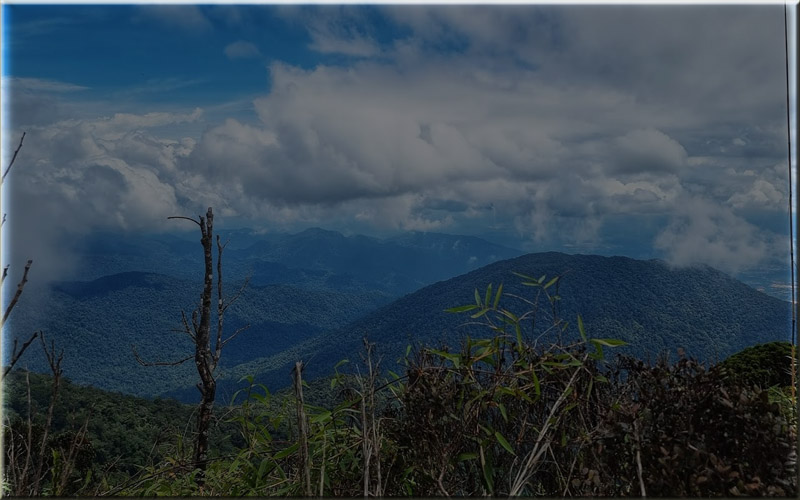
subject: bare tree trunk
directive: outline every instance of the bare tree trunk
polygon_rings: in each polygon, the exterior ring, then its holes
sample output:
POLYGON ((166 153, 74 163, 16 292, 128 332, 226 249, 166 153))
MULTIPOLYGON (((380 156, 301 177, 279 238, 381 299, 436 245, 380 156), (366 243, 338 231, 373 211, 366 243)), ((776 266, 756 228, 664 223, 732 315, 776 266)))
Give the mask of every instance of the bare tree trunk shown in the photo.
POLYGON ((302 374, 303 363, 299 361, 295 363, 294 374, 294 379, 293 383, 296 397, 296 403, 298 427, 300 450, 303 469, 304 481, 304 495, 309 498, 312 494, 310 471, 310 461, 307 438, 308 433, 307 428, 302 388, 302 374))
POLYGON ((211 308, 213 284, 213 214, 210 206, 205 219, 200 216, 200 226, 202 235, 201 242, 203 246, 205 267, 204 284, 199 327, 196 332, 195 353, 195 362, 201 381, 198 386, 202 396, 197 418, 197 433, 194 450, 194 459, 195 465, 200 471, 198 475, 198 484, 203 484, 205 470, 207 466, 209 434, 210 425, 215 398, 216 384, 213 373, 215 365, 211 352, 210 340, 211 308))
MULTIPOLYGON (((221 245, 217 235, 218 258, 217 265, 217 289, 218 293, 217 328, 214 350, 211 345, 212 298, 214 278, 213 263, 213 212, 210 206, 205 217, 199 215, 199 220, 181 216, 172 216, 167 219, 185 219, 193 222, 201 228, 201 242, 204 253, 204 285, 199 308, 194 310, 191 316, 191 325, 185 313, 182 312, 183 329, 179 331, 188 335, 195 345, 194 361, 201 381, 196 385, 202 395, 197 415, 197 426, 193 452, 194 467, 199 470, 195 482, 201 487, 205 482, 205 472, 208 464, 209 442, 209 435, 216 392, 215 372, 218 366, 223 347, 250 325, 240 328, 223 341, 222 334, 224 313, 238 298, 249 282, 249 277, 237 294, 229 302, 223 300, 222 255, 225 245, 221 245)), ((177 366, 191 359, 192 355, 177 361, 146 362, 140 358, 134 345, 132 345, 133 354, 138 362, 145 366, 177 366)))
POLYGON ((40 485, 43 478, 45 461, 49 432, 51 429, 55 405, 58 397, 62 371, 60 367, 63 357, 63 348, 57 356, 54 343, 51 340, 51 347, 49 351, 42 334, 39 338, 53 376, 51 398, 47 413, 43 434, 41 440, 40 448, 31 496, 39 496, 41 493, 40 485))

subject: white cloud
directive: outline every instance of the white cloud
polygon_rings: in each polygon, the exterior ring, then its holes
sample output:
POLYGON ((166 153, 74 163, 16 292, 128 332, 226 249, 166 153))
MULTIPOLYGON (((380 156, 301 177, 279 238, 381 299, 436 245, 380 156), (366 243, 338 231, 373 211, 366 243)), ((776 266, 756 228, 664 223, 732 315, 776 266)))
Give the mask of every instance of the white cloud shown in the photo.
POLYGON ((193 5, 166 5, 143 5, 139 7, 138 11, 140 18, 149 19, 153 20, 170 27, 176 27, 186 32, 194 34, 201 34, 206 33, 212 30, 213 26, 211 22, 202 11, 199 6, 193 5))
POLYGON ((54 93, 72 92, 88 90, 88 87, 72 83, 53 80, 49 79, 33 78, 12 77, 2 76, 2 85, 4 90, 19 91, 47 92, 54 93))
POLYGON ((162 112, 152 112, 141 115, 126 113, 116 113, 111 118, 100 121, 90 122, 92 126, 96 126, 108 132, 123 131, 127 131, 132 129, 149 128, 178 123, 194 122, 202 116, 202 109, 196 107, 192 112, 183 114, 162 112))
POLYGON ((4 182, 3 190, 9 199, 4 208, 8 213, 8 222, 4 230, 12 234, 9 251, 13 262, 33 257, 43 280, 57 280, 69 274, 72 261, 68 244, 76 237, 96 229, 159 230, 167 227, 166 217, 195 210, 206 203, 195 191, 183 192, 185 175, 176 168, 177 160, 190 152, 194 145, 192 139, 170 140, 154 136, 147 130, 167 124, 197 120, 202 111, 196 110, 190 113, 149 113, 141 115, 123 114, 92 120, 68 120, 45 126, 30 127, 13 169, 4 182))
POLYGON ((356 57, 370 57, 380 54, 381 50, 373 36, 371 21, 364 13, 364 9, 359 7, 344 5, 338 6, 326 5, 324 6, 284 6, 279 11, 286 21, 304 26, 312 40, 308 46, 311 50, 325 54, 338 54, 356 57))
MULTIPOLYGON (((743 212, 782 210, 786 192, 779 162, 783 102, 772 74, 783 67, 770 50, 772 26, 763 11, 697 8, 693 15, 652 8, 546 10, 542 8, 413 8, 406 6, 386 9, 412 33, 381 46, 374 30, 357 8, 313 9, 289 8, 289 18, 306 26, 315 52, 359 56, 355 63, 302 68, 283 63, 271 65, 271 90, 252 103, 258 122, 229 119, 209 124, 197 139, 160 137, 160 126, 201 122, 202 112, 119 114, 100 119, 60 121, 31 131, 43 147, 29 157, 31 199, 36 199, 33 180, 89 223, 139 227, 172 211, 194 211, 212 205, 226 215, 248 217, 266 224, 305 223, 324 226, 330 220, 356 220, 379 227, 453 231, 491 218, 542 244, 556 240, 577 245, 602 244, 604 218, 609 214, 672 217, 654 244, 675 263, 702 261, 728 270, 739 269, 773 252, 764 232, 744 220, 743 212), (736 30, 752 21, 752 40, 742 39, 736 30)), ((209 23, 201 9, 170 8, 156 12, 173 23, 180 12, 189 13, 188 26, 209 23)), ((259 56, 255 45, 242 39, 225 47, 227 57, 259 56)), ((242 24, 246 19, 232 16, 229 23, 242 24)))
POLYGON ((351 36, 347 38, 343 38, 327 32, 321 31, 311 31, 312 42, 308 47, 315 51, 328 54, 341 54, 350 56, 365 57, 377 55, 380 51, 375 42, 371 39, 359 36, 351 36))
POLYGON ((193 86, 206 81, 200 78, 194 78, 166 77, 164 78, 152 78, 148 79, 143 83, 122 91, 118 93, 124 96, 128 95, 145 94, 154 94, 170 92, 179 89, 193 86))
POLYGON ((687 154, 685 150, 679 143, 662 132, 652 129, 634 130, 611 141, 612 152, 609 156, 609 174, 632 174, 643 173, 648 174, 677 173, 687 164, 687 154))
POLYGON ((731 209, 700 198, 684 197, 676 203, 671 222, 657 237, 654 242, 655 247, 665 252, 668 261, 679 266, 685 266, 702 263, 732 273, 757 267, 765 260, 774 256, 775 252, 769 235, 735 214, 731 209))
POLYGON ((784 204, 785 196, 774 185, 763 179, 757 179, 749 188, 747 192, 738 192, 732 195, 726 202, 735 208, 750 208, 754 207, 761 209, 767 207, 777 209, 781 208, 784 204))
MULTIPOLYGON (((447 211, 423 212, 432 200, 445 199, 470 207, 493 203, 501 219, 514 219, 518 231, 542 242, 555 237, 576 243, 600 242, 605 214, 670 214, 686 193, 686 179, 701 179, 707 164, 692 161, 681 142, 655 126, 660 120, 643 111, 640 103, 619 91, 595 86, 589 80, 581 86, 553 84, 539 73, 509 70, 490 75, 467 60, 419 62, 399 67, 365 61, 349 67, 318 66, 310 71, 278 63, 271 66, 272 88, 270 94, 254 101, 261 123, 257 127, 233 121, 208 129, 183 165, 226 190, 242 194, 233 204, 243 215, 257 206, 280 207, 325 216, 308 207, 353 213, 359 221, 389 221, 394 227, 454 227, 457 217, 474 217, 477 212, 471 208, 459 215, 447 211)), ((728 184, 696 195, 742 207, 745 194, 735 197, 736 192, 750 193, 748 204, 772 203, 775 196, 767 184, 754 184, 756 179, 733 175, 728 184)), ((680 261, 679 243, 661 246, 673 248, 680 261)), ((710 184, 719 178, 720 172, 708 178, 710 184)))
POLYGON ((257 58, 261 57, 261 53, 257 47, 253 43, 243 40, 239 40, 228 45, 224 49, 224 54, 230 59, 238 59, 257 58))

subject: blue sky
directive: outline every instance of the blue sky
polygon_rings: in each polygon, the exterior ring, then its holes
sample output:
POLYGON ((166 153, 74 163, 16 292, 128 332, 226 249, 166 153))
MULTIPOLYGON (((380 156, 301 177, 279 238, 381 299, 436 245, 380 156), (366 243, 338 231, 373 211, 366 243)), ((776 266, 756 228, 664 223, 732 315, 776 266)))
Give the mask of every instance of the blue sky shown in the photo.
POLYGON ((735 274, 788 263, 788 183, 782 6, 748 6, 244 6, 222 5, 44 6, 3 4, 3 165, 7 163, 22 131, 27 133, 24 147, 3 190, 14 254, 34 256, 56 268, 65 260, 59 243, 96 229, 173 231, 167 215, 196 215, 212 205, 226 227, 247 226, 270 231, 292 231, 315 226, 380 236, 407 230, 473 234, 531 251, 550 250, 666 258, 677 265, 705 263, 735 274))

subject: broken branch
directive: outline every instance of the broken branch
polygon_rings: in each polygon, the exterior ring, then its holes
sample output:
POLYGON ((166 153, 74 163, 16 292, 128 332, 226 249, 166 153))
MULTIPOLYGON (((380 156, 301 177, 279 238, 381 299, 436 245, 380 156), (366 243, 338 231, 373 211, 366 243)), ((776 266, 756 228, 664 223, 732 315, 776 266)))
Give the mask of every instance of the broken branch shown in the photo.
POLYGON ((27 132, 23 132, 18 146, 14 153, 10 162, 7 168, 3 174, 1 180, 0 178, 0 182, 4 180, 6 176, 9 172, 23 144, 24 138, 27 132))
POLYGON ((23 276, 21 280, 18 284, 17 290, 11 302, 6 310, 2 319, 2 323, 0 323, 0 327, 4 324, 10 313, 18 301, 23 291, 24 286, 27 282, 28 273, 33 261, 32 260, 28 260, 24 270, 23 276))
POLYGON ((135 345, 131 344, 132 351, 136 360, 140 365, 149 367, 150 366, 177 366, 193 358, 194 354, 183 359, 177 361, 165 362, 161 361, 151 362, 144 361, 139 355, 135 347, 135 345))

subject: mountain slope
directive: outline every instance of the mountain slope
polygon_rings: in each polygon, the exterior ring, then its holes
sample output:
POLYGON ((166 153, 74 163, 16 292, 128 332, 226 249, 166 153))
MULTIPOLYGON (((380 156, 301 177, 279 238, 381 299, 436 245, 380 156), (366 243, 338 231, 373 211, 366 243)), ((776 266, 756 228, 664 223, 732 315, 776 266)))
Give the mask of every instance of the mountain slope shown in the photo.
MULTIPOLYGON (((143 359, 150 361, 165 361, 181 359, 194 351, 188 336, 172 331, 181 326, 181 310, 190 314, 199 299, 202 284, 152 273, 127 272, 84 282, 58 282, 47 292, 32 290, 16 308, 8 323, 12 338, 24 338, 35 330, 43 330, 46 337, 65 351, 63 364, 66 376, 79 383, 132 394, 153 396, 179 388, 195 386, 196 370, 191 362, 178 367, 143 367, 136 362, 131 349, 134 344, 143 359)), ((314 337, 326 330, 340 327, 388 302, 391 297, 374 292, 357 292, 351 293, 311 290, 286 285, 248 286, 229 310, 225 322, 225 336, 248 323, 251 327, 227 345, 222 360, 222 369, 262 356, 280 352, 305 339, 314 337)), ((20 363, 35 371, 47 371, 47 366, 40 349, 34 344, 20 363)), ((240 285, 230 284, 226 289, 226 296, 231 297, 240 285)))
MULTIPOLYGON (((514 312, 523 313, 527 308, 509 295, 515 294, 533 299, 534 288, 520 286, 522 279, 511 273, 518 272, 537 277, 563 275, 559 288, 561 317, 574 323, 577 315, 582 315, 589 337, 622 339, 632 344, 628 351, 637 355, 654 357, 664 351, 672 353, 680 346, 688 355, 710 361, 719 360, 752 344, 789 338, 790 307, 787 303, 761 293, 734 279, 709 267, 675 269, 660 261, 644 261, 627 258, 541 253, 498 262, 461 276, 431 285, 398 300, 337 331, 310 339, 286 353, 253 361, 234 370, 234 374, 257 373, 261 379, 278 386, 288 382, 288 362, 298 359, 314 359, 307 367, 308 377, 325 374, 340 359, 349 358, 356 362, 364 334, 376 344, 390 364, 401 355, 411 341, 420 341, 429 346, 445 343, 454 349, 466 334, 478 337, 492 334, 487 328, 474 326, 460 327, 470 317, 443 312, 447 308, 474 303, 474 290, 484 291, 488 283, 504 284, 503 304, 514 312)), ((540 310, 539 319, 547 321, 548 311, 540 310)))

